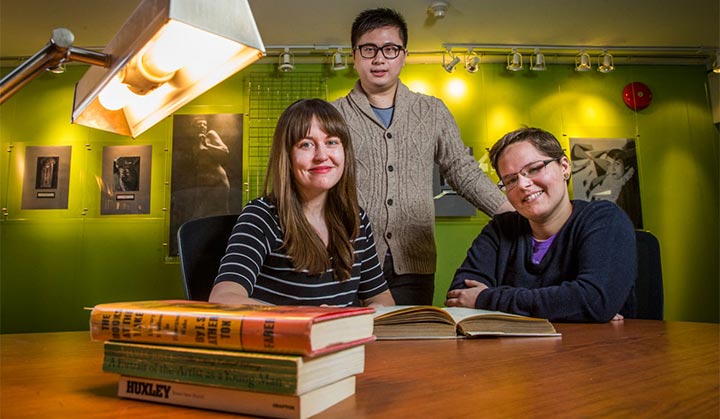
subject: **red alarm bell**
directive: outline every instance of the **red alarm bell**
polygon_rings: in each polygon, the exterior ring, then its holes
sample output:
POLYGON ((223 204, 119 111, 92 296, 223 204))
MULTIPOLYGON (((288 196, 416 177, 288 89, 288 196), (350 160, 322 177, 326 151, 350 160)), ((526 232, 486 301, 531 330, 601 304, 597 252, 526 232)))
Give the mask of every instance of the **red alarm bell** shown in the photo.
POLYGON ((630 109, 636 110, 642 110, 649 106, 652 100, 652 93, 648 86, 640 82, 632 82, 625 86, 623 90, 623 99, 625 103, 630 109))

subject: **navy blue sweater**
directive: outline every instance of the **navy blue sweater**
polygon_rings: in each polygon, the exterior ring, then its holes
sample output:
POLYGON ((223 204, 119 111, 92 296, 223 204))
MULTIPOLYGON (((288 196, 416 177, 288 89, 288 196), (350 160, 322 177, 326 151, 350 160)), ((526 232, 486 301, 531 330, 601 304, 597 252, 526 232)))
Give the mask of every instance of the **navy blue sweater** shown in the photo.
POLYGON ((532 264, 532 236, 528 220, 516 212, 497 214, 475 240, 468 251, 466 259, 456 273, 449 289, 464 288, 464 278, 484 282, 489 288, 481 293, 476 300, 476 308, 500 311, 567 322, 607 322, 617 313, 632 315, 634 308, 633 288, 637 274, 637 252, 633 225, 625 213, 610 201, 576 201, 570 218, 558 233, 539 265, 532 264))

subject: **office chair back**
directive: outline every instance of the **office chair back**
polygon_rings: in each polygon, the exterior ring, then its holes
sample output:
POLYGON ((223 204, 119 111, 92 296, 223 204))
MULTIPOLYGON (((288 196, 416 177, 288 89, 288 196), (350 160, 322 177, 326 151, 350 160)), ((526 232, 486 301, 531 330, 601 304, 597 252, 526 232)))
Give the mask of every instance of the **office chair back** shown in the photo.
POLYGON ((208 300, 221 260, 225 253, 228 240, 239 214, 221 215, 190 220, 182 224, 178 230, 178 244, 181 270, 186 298, 190 300, 203 301, 208 300))
POLYGON ((635 312, 635 318, 644 319, 650 319, 663 320, 664 300, 660 247, 658 239, 648 231, 640 230, 636 230, 636 237, 638 257, 638 276, 636 281, 635 290, 636 303, 635 312))

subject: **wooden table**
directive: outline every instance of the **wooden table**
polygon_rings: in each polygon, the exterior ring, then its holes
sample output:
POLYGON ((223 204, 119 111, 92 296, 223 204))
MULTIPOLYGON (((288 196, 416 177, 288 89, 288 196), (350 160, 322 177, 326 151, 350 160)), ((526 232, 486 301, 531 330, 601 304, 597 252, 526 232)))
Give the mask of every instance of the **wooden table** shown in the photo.
MULTIPOLYGON (((320 414, 319 418, 381 417, 385 418, 504 417, 643 417, 716 418, 720 417, 719 324, 626 320, 607 324, 556 324, 563 338, 513 338, 466 340, 382 341, 367 345, 366 372, 359 376, 356 395, 320 414)), ((0 335, 0 418, 170 418, 237 417, 223 413, 121 399, 116 396, 117 375, 101 372, 102 343, 90 341, 88 332, 0 335)))

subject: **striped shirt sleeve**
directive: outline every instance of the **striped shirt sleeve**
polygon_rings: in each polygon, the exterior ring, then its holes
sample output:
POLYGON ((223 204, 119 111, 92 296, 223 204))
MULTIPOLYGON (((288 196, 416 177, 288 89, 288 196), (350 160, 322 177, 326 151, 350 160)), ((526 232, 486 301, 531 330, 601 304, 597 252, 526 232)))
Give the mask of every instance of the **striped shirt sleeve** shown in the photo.
POLYGON ((248 295, 252 295, 261 269, 272 248, 271 241, 278 240, 278 230, 275 219, 273 218, 269 204, 263 200, 258 199, 250 202, 245 206, 237 221, 229 238, 225 254, 221 260, 219 270, 215 282, 232 281, 238 283, 247 289, 248 295))

